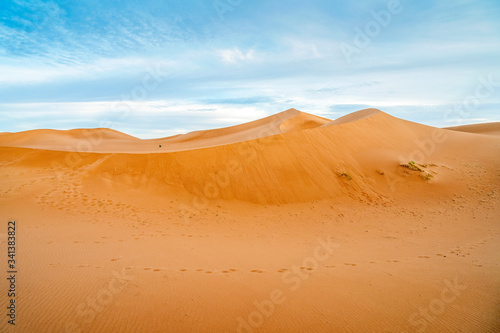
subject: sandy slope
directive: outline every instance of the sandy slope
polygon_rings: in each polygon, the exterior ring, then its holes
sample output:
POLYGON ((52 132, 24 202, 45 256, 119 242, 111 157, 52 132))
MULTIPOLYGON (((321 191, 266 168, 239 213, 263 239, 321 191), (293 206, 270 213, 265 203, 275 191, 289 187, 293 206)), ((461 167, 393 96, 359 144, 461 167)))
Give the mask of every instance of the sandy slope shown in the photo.
POLYGON ((470 125, 466 125, 446 128, 446 129, 464 132, 474 133, 479 134, 483 134, 500 136, 500 125, 499 121, 494 123, 476 124, 470 125))
MULTIPOLYGON (((20 278, 17 332, 467 332, 500 332, 500 267, 498 262, 500 202, 500 138, 492 135, 477 135, 457 130, 439 129, 401 120, 374 109, 363 110, 332 121, 292 109, 273 116, 242 125, 153 140, 142 140, 108 129, 60 131, 41 130, 0 134, 0 215, 3 221, 18 220, 20 278), (413 171, 400 165, 414 161, 422 171, 413 171)), ((4 320, 0 322, 0 332, 15 332, 4 320)), ((1 253, 6 253, 6 234, 3 230, 1 253)), ((0 284, 0 294, 5 295, 8 285, 0 284)))

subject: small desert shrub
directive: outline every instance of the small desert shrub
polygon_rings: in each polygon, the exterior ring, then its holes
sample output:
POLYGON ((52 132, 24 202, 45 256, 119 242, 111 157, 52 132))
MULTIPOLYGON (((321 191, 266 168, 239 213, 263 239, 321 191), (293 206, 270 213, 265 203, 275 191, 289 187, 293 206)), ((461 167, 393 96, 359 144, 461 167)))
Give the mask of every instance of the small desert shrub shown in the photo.
POLYGON ((425 181, 429 181, 435 176, 429 173, 424 173, 426 174, 420 174, 420 178, 421 176, 424 180, 425 181))
POLYGON ((375 171, 381 175, 385 175, 385 172, 378 169, 375 171))
POLYGON ((350 174, 345 172, 340 172, 339 171, 338 176, 342 178, 346 178, 348 180, 352 180, 352 178, 350 174))
POLYGON ((400 164, 400 166, 407 168, 413 171, 425 172, 424 171, 424 170, 417 165, 414 161, 410 161, 409 163, 405 164, 400 164))

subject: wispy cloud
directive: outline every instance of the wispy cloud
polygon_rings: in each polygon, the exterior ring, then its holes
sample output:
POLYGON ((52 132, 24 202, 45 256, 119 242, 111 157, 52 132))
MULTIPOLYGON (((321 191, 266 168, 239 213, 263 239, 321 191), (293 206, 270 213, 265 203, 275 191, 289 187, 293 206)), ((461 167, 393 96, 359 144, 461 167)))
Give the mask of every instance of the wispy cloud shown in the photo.
POLYGON ((231 49, 227 49, 219 50, 217 52, 219 55, 225 62, 234 63, 238 61, 253 60, 254 58, 255 53, 253 49, 250 50, 246 52, 242 52, 239 48, 235 48, 231 49))
MULTIPOLYGON (((479 2, 462 0, 451 3, 424 0, 404 2, 404 10, 348 64, 338 46, 355 38, 355 28, 363 28, 373 17, 372 13, 387 8, 387 1, 360 1, 343 3, 321 0, 311 2, 263 1, 243 2, 221 20, 211 2, 199 0, 167 1, 154 0, 113 2, 52 0, 5 0, 0 5, 0 104, 2 119, 0 131, 33 127, 95 127, 100 118, 105 118, 116 103, 131 99, 132 92, 140 88, 151 68, 161 67, 165 77, 161 84, 132 102, 133 110, 152 117, 166 115, 164 126, 157 128, 154 122, 143 120, 144 126, 133 117, 121 121, 120 127, 132 131, 138 126, 142 135, 148 132, 158 133, 168 127, 174 132, 193 129, 199 125, 215 127, 253 119, 293 107, 324 115, 337 116, 358 106, 376 106, 414 120, 424 113, 433 124, 445 124, 430 113, 429 106, 444 106, 459 102, 473 92, 479 76, 491 75, 500 82, 500 21, 500 3, 492 0, 479 2), (178 113, 174 112, 173 105, 179 105, 178 113), (202 110, 212 110, 200 116, 202 110)), ((500 105, 500 93, 486 98, 475 111, 474 119, 500 120, 491 110, 500 105)))
POLYGON ((74 128, 95 128, 106 127, 118 130, 143 138, 156 138, 160 132, 164 136, 179 134, 197 130, 230 126, 258 119, 267 116, 267 113, 253 106, 241 106, 235 107, 225 104, 213 104, 191 103, 187 101, 179 101, 175 103, 168 101, 143 101, 134 103, 132 110, 126 103, 108 102, 41 103, 22 103, 0 104, 0 116, 6 125, 11 123, 11 127, 4 126, 2 132, 13 132, 39 128, 69 129, 74 128))

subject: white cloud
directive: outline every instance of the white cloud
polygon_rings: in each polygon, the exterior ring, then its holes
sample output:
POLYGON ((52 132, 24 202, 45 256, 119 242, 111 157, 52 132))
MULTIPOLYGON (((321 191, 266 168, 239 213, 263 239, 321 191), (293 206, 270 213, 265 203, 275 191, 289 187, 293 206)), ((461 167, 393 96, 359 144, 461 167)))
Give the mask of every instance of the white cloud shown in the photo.
POLYGON ((317 42, 321 43, 323 48, 332 42, 329 40, 323 40, 325 41, 318 40, 312 41, 304 40, 288 37, 284 39, 284 43, 290 54, 289 56, 292 58, 304 58, 308 59, 320 58, 324 56, 324 55, 320 53, 318 49, 317 42))
POLYGON ((223 61, 230 63, 237 63, 235 62, 240 61, 253 60, 255 57, 255 51, 252 49, 246 52, 242 52, 240 49, 235 47, 236 48, 230 49, 225 49, 217 50, 216 52, 223 61))
POLYGON ((85 118, 91 128, 109 127, 142 138, 152 138, 185 133, 190 131, 230 126, 255 120, 270 115, 264 110, 254 106, 232 107, 228 105, 199 104, 181 101, 174 103, 167 101, 160 100, 156 101, 144 101, 119 103, 115 101, 97 102, 55 103, 28 103, 0 104, 0 114, 5 122, 1 131, 19 131, 37 128, 68 129, 82 127, 81 122, 85 118), (17 128, 5 128, 10 121, 15 121, 17 128), (179 119, 183 119, 184 123, 179 123, 179 119), (39 126, 32 126, 38 121, 39 126), (143 129, 146 123, 148 129, 143 129), (64 119, 64 124, 59 122, 64 119))
POLYGON ((177 62, 160 58, 151 58, 129 57, 127 58, 100 58, 88 63, 66 65, 64 64, 50 64, 32 59, 24 61, 0 60, 0 84, 23 84, 44 83, 48 82, 99 78, 116 75, 121 76, 125 73, 132 74, 144 73, 155 68, 161 68, 162 72, 166 72, 170 68, 174 68, 177 62))

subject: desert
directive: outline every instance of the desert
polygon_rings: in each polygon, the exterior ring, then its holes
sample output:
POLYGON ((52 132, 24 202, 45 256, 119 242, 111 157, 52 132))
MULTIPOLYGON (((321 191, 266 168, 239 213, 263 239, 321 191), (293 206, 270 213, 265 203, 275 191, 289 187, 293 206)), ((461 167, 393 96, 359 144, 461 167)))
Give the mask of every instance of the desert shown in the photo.
MULTIPOLYGON (((2 254, 9 251, 7 221, 15 222, 16 308, 15 325, 0 320, 0 332, 436 332, 499 332, 500 238, 500 123, 440 128, 403 120, 377 109, 365 109, 331 120, 292 108, 262 119, 230 127, 192 132, 158 139, 141 139, 112 129, 36 130, 0 133, 0 217, 5 224, 1 240, 2 254)), ((1 283, 1 295, 8 295, 11 284, 5 280, 1 283)), ((1 298, 5 320, 8 315, 8 297, 1 298)), ((6 255, 1 270, 8 271, 6 255)))

